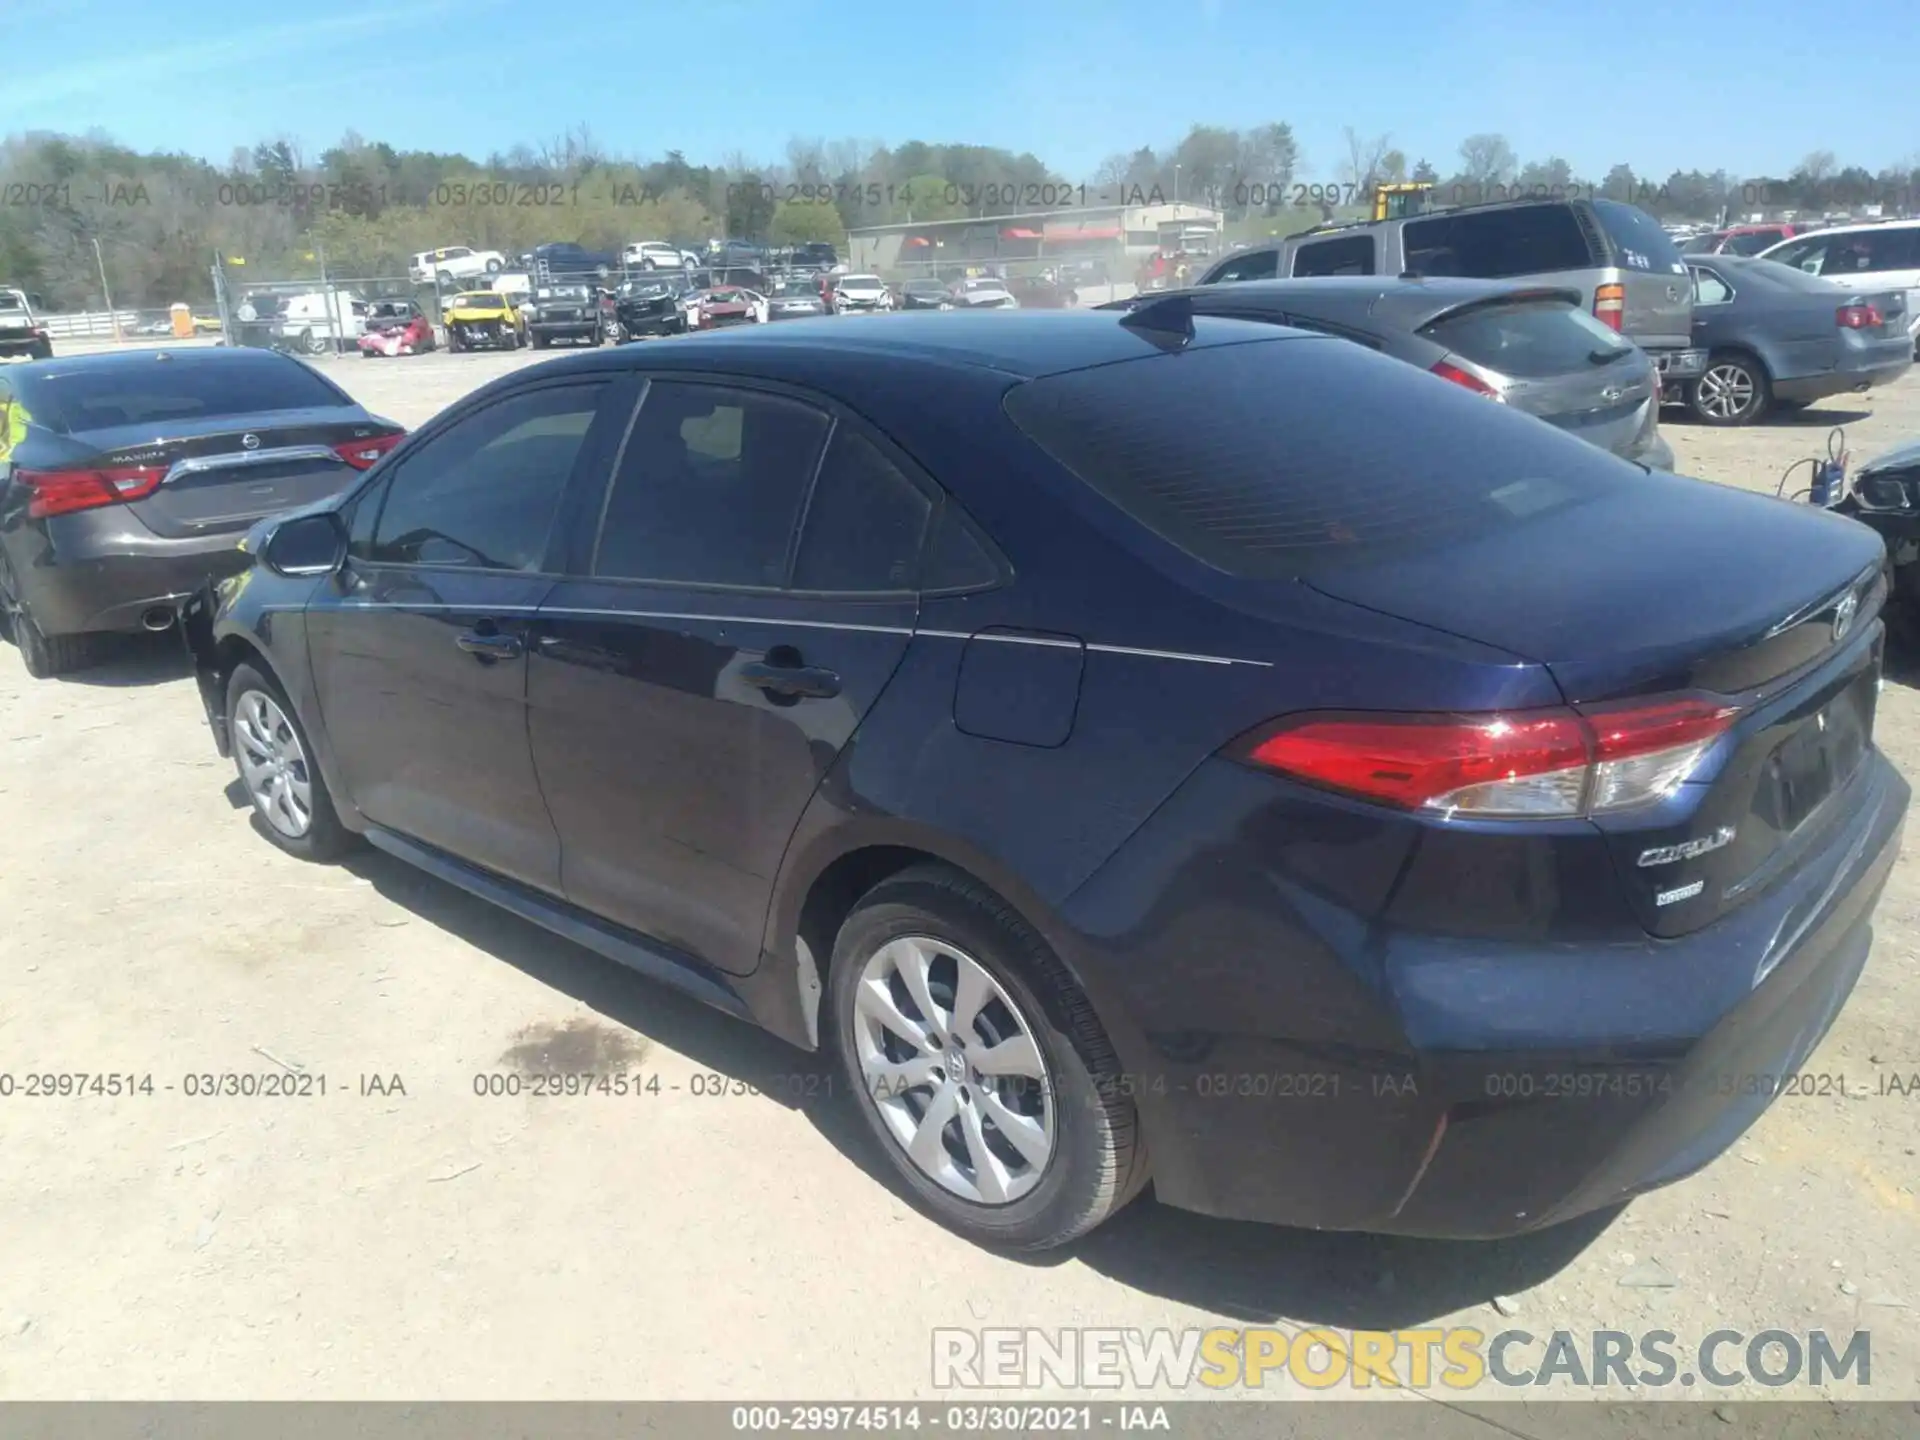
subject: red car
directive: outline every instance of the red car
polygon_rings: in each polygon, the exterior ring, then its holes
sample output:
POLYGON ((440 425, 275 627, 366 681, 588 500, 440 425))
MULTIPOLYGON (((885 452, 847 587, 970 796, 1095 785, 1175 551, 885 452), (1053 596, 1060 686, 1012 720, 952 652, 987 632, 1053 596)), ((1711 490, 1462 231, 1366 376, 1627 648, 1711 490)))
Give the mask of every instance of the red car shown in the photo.
POLYGON ((688 321, 689 329, 711 329, 741 323, 755 323, 762 318, 757 296, 733 286, 699 291, 689 298, 688 321))
POLYGON ((1683 254, 1729 254, 1741 256, 1753 256, 1774 245, 1799 235, 1809 233, 1813 227, 1804 224, 1777 223, 1737 225, 1697 238, 1683 247, 1683 254))
POLYGON ((360 352, 365 358, 386 357, 423 353, 436 348, 435 333, 431 322, 415 301, 373 301, 368 307, 364 331, 358 342, 360 352))

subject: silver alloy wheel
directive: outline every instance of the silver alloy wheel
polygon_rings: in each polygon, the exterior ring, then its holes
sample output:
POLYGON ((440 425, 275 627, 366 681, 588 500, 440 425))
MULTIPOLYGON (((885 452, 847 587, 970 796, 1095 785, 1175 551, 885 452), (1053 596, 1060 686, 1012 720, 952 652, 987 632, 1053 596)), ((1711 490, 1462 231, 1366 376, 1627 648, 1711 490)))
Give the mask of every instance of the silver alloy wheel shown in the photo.
POLYGON ((311 780, 308 763, 298 736, 275 700, 260 690, 245 691, 235 708, 234 742, 243 780, 261 817, 289 839, 301 839, 308 831, 313 819, 311 780))
POLYGON ((1030 1021, 990 972, 951 944, 924 936, 903 936, 890 941, 866 960, 857 983, 853 1029, 857 1056, 869 1094, 888 1131, 919 1170, 950 1193, 977 1204, 1002 1205, 1023 1197, 1039 1183, 1055 1150, 1057 1127, 1054 1091, 1030 1021))
POLYGON ((1744 367, 1728 364, 1709 367, 1698 382, 1699 404, 1702 410, 1716 419, 1734 419, 1748 412, 1756 401, 1756 388, 1752 376, 1744 367))

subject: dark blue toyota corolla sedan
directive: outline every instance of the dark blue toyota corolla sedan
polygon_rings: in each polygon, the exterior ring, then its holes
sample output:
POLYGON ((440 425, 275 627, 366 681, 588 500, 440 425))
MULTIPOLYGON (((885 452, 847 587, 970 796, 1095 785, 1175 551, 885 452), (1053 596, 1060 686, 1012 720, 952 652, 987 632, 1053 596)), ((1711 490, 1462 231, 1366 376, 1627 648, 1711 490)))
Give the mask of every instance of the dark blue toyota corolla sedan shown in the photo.
POLYGON ((1152 1182, 1160 1201, 1220 1216, 1436 1236, 1497 1237, 1608 1205, 1701 1168, 1750 1125, 1822 1036, 1862 970, 1909 790, 1873 744, 1885 588, 1882 541, 1850 519, 1629 465, 1528 417, 1341 340, 1189 313, 1176 299, 1132 313, 925 315, 796 323, 567 358, 507 375, 446 412, 374 466, 352 493, 255 527, 253 568, 202 595, 187 624, 217 745, 234 758, 267 837, 297 855, 325 858, 356 837, 805 1047, 823 1047, 887 1157, 929 1212, 972 1238, 1039 1249, 1084 1233, 1152 1182))

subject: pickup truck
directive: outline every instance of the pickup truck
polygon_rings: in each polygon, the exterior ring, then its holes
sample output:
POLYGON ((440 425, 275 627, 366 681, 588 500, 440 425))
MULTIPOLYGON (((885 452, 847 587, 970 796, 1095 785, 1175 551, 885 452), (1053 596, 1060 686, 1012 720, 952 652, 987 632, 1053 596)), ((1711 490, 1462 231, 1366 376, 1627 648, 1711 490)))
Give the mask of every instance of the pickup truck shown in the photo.
POLYGON ((52 345, 46 329, 35 318, 30 297, 22 290, 0 286, 0 357, 25 355, 39 360, 52 357, 52 345))

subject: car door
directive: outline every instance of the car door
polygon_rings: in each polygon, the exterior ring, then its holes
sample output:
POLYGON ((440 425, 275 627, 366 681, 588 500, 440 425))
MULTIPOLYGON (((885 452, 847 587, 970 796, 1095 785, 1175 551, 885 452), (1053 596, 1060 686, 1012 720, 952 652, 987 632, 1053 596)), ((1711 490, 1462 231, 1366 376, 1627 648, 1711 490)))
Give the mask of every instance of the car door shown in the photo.
POLYGON ((526 641, 536 606, 554 584, 562 499, 575 472, 608 467, 634 391, 633 381, 596 378, 528 384, 469 409, 394 458, 391 470, 355 503, 348 561, 308 604, 309 654, 322 717, 352 803, 371 821, 510 879, 558 892, 560 845, 534 775, 526 724, 526 641))
POLYGON ((915 624, 917 563, 937 492, 910 476, 910 463, 851 417, 812 397, 737 381, 654 377, 647 390, 580 573, 559 583, 539 609, 527 688, 536 773, 561 837, 564 895, 578 905, 727 972, 745 974, 757 967, 769 895, 786 845, 806 805, 898 665, 915 624))

